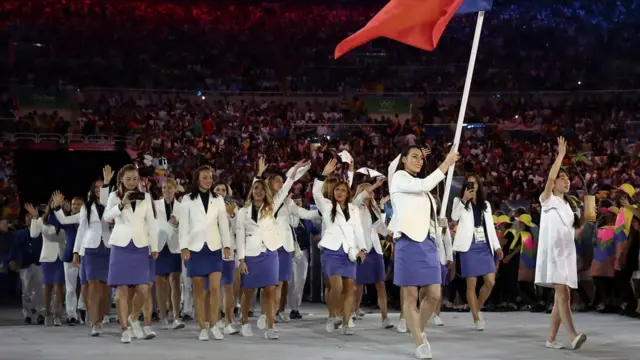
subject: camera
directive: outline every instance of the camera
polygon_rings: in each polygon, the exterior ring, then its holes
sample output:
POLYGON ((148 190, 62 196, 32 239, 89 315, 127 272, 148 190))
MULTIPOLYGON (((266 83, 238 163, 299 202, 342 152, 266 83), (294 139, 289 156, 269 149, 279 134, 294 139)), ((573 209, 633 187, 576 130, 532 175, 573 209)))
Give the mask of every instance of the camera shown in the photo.
POLYGON ((145 193, 141 191, 134 191, 129 193, 128 198, 132 201, 140 201, 145 199, 145 193))
POLYGON ((474 188, 474 184, 470 182, 465 182, 464 185, 465 190, 473 190, 474 188))

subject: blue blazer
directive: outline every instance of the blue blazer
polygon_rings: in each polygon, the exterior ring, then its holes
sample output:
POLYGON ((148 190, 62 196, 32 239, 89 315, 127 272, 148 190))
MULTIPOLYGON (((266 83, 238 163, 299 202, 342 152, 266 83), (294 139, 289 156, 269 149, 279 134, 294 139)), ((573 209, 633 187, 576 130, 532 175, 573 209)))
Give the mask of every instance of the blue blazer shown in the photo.
POLYGON ((49 224, 59 227, 65 231, 65 249, 61 261, 69 263, 73 261, 73 251, 76 239, 77 232, 78 228, 78 224, 61 224, 57 218, 54 213, 50 213, 48 220, 49 224))
POLYGON ((29 228, 25 228, 23 229, 15 230, 13 233, 13 244, 10 256, 10 261, 15 261, 19 265, 21 269, 27 268, 33 264, 40 265, 39 260, 42 249, 42 236, 40 235, 34 239, 30 235, 29 228))

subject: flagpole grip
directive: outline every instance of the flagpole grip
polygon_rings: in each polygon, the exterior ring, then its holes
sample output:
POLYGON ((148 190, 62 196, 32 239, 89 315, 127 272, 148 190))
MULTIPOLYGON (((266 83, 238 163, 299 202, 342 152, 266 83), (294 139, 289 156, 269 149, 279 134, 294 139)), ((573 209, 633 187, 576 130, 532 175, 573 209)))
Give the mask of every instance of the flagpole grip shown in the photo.
MULTIPOLYGON (((452 147, 452 151, 458 151, 462 131, 468 102, 473 75, 483 24, 484 16, 485 12, 481 10, 478 14, 471 51, 463 92, 455 133, 452 147)), ((446 180, 443 197, 441 201, 440 217, 445 218, 449 201, 448 200, 452 184, 455 166, 450 166, 448 170, 446 180)))

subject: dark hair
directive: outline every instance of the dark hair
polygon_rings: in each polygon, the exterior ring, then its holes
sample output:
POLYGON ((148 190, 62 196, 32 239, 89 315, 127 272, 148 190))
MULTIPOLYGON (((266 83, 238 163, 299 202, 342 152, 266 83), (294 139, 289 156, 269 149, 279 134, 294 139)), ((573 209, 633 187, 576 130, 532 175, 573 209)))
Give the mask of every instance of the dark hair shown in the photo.
MULTIPOLYGON (((47 204, 45 208, 44 213, 42 216, 42 220, 44 225, 50 225, 48 219, 50 215, 53 211, 53 199, 50 199, 47 204)), ((59 223, 56 225, 54 225, 56 232, 56 234, 59 234, 61 228, 59 223)))
MULTIPOLYGON (((213 170, 210 166, 204 165, 199 167, 192 172, 192 181, 189 196, 190 200, 195 200, 198 196, 200 192, 199 187, 199 177, 201 172, 205 171, 209 171, 213 174, 213 170)), ((213 185, 209 190, 209 192, 214 198, 219 196, 213 191, 214 187, 213 185)))
MULTIPOLYGON (((570 196, 569 197, 565 192, 562 196, 563 200, 567 202, 571 208, 574 216, 574 221, 573 226, 576 230, 582 226, 582 216, 579 215, 580 211, 578 207, 578 202, 577 198, 570 196)), ((569 174, 565 169, 559 169, 556 179, 563 173, 569 178, 569 174)), ((585 214, 580 214, 583 215, 585 214)))
MULTIPOLYGON (((474 178, 477 183, 476 200, 476 204, 480 206, 483 211, 486 211, 487 209, 486 197, 484 189, 480 179, 478 175, 474 173, 470 173, 465 176, 465 185, 469 178, 474 178)), ((459 196, 462 200, 466 189, 464 185, 460 190, 460 194, 459 196)), ((471 204, 470 200, 464 207, 468 210, 471 204)))
MULTIPOLYGON (((346 187, 347 191, 347 200, 346 198, 344 203, 348 205, 351 201, 351 191, 350 187, 348 183, 344 181, 339 181, 333 188, 333 192, 339 186, 343 185, 346 187)), ((336 200, 332 193, 331 203, 332 201, 331 218, 332 222, 335 222, 335 218, 337 213, 337 207, 338 205, 336 200)))
POLYGON ((220 185, 224 185, 227 193, 227 196, 232 196, 233 194, 233 192, 229 185, 225 182, 221 181, 217 181, 213 183, 212 188, 213 189, 215 190, 216 187, 220 185))
POLYGON ((95 191, 95 186, 97 182, 98 181, 95 181, 91 183, 90 191, 89 189, 87 200, 84 205, 87 216, 87 223, 90 223, 91 212, 91 208, 93 204, 96 204, 96 207, 100 205, 104 207, 106 205, 104 204, 100 204, 99 197, 96 196, 95 191))
MULTIPOLYGON (((401 170, 406 171, 404 164, 402 161, 402 158, 407 157, 409 153, 412 149, 415 149, 419 151, 422 156, 422 151, 420 147, 415 145, 412 145, 407 147, 402 151, 400 160, 394 173, 401 170)), ((426 178, 427 174, 426 165, 425 167, 426 162, 427 161, 425 161, 422 166, 418 173, 416 175, 417 178, 426 178)))

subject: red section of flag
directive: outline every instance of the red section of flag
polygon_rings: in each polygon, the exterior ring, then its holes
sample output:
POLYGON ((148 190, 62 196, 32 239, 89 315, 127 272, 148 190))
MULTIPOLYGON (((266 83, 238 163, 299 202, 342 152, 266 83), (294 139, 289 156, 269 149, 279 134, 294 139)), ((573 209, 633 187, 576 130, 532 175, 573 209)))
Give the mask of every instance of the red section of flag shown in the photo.
POLYGON ((392 0, 361 29, 341 42, 335 49, 335 59, 351 50, 367 42, 379 37, 386 37, 424 50, 431 51, 435 48, 445 28, 464 0, 392 0))

